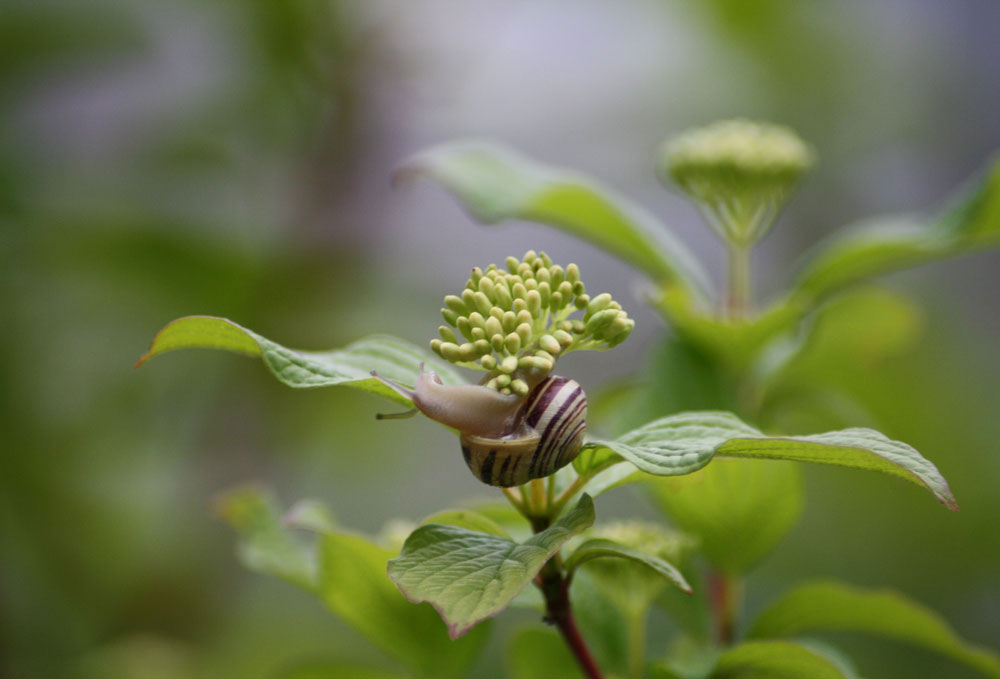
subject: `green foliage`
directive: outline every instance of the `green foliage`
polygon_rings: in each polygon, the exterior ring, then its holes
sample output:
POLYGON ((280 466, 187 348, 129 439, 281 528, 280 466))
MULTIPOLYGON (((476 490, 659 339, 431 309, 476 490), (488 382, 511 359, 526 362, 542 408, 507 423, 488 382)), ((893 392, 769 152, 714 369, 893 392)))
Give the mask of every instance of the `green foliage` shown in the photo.
POLYGON ((461 677, 480 651, 488 635, 486 629, 478 630, 457 643, 451 641, 431 608, 410 605, 385 576, 386 566, 393 553, 366 538, 349 533, 325 530, 318 532, 312 549, 289 530, 295 528, 314 530, 325 523, 315 521, 318 512, 314 508, 298 515, 301 525, 290 524, 296 517, 294 511, 283 521, 273 500, 260 490, 245 488, 230 492, 219 500, 219 512, 240 534, 239 555, 245 566, 251 570, 285 579, 317 596, 328 608, 418 677, 461 677))
POLYGON ((388 574, 410 600, 416 602, 429 601, 441 614, 453 639, 462 636, 480 621, 502 611, 517 594, 527 586, 565 541, 590 526, 594 520, 593 501, 585 494, 575 509, 550 527, 521 543, 497 536, 447 525, 430 524, 420 527, 408 537, 399 556, 389 562, 388 574))
POLYGON ((541 164, 516 152, 493 143, 477 141, 458 141, 423 151, 403 164, 397 177, 403 179, 416 175, 428 177, 438 182, 454 195, 476 220, 489 224, 515 219, 539 222, 564 230, 624 259, 657 280, 668 282, 689 294, 695 294, 708 289, 708 277, 692 255, 649 213, 591 179, 574 172, 541 164))
POLYGON ((800 643, 788 641, 750 641, 733 647, 720 655, 710 679, 802 679, 807 676, 811 679, 850 679, 842 670, 837 663, 816 650, 800 643))
POLYGON ((950 509, 958 509, 946 481, 934 465, 907 444, 891 440, 873 429, 855 428, 806 436, 784 437, 768 437, 730 413, 716 412, 692 412, 664 417, 626 434, 613 441, 594 441, 586 445, 612 451, 642 470, 656 476, 672 476, 688 474, 704 467, 714 456, 770 459, 820 463, 883 472, 925 487, 950 509))
POLYGON ((972 645, 959 638, 952 629, 939 615, 899 593, 891 590, 867 590, 832 581, 814 581, 799 585, 772 604, 754 621, 747 636, 758 639, 795 636, 818 632, 856 632, 898 640, 938 652, 978 670, 986 676, 1000 678, 1000 655, 990 650, 972 645))
POLYGON ((697 539, 702 552, 715 568, 728 573, 744 573, 775 548, 797 522, 802 510, 803 494, 800 468, 792 464, 757 460, 720 459, 689 475, 659 479, 645 483, 644 487, 657 506, 665 512, 677 526, 697 539))
POLYGON ((359 340, 342 349, 325 352, 305 352, 288 349, 226 319, 206 316, 190 316, 175 320, 163 328, 155 337, 149 351, 137 361, 137 368, 152 358, 167 352, 185 348, 200 348, 219 349, 261 358, 277 380, 292 388, 308 388, 341 385, 362 389, 401 403, 410 402, 371 376, 371 371, 404 384, 415 384, 419 366, 424 365, 436 372, 444 384, 460 384, 465 382, 450 365, 427 352, 400 339, 387 336, 377 336, 359 340))
POLYGON ((567 559, 564 564, 567 573, 570 577, 579 566, 594 559, 603 558, 616 558, 634 562, 645 566, 653 572, 661 576, 687 593, 691 594, 691 588, 680 571, 674 566, 658 557, 610 540, 597 538, 588 540, 579 546, 567 559))

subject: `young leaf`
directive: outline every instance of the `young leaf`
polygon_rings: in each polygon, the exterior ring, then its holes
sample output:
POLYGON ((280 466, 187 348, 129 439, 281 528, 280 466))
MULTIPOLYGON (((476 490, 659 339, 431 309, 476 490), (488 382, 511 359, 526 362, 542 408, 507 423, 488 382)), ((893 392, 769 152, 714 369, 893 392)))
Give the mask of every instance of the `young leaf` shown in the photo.
POLYGON ((836 664, 822 654, 801 644, 789 641, 749 641, 734 647, 720 654, 710 679, 802 679, 806 677, 810 679, 849 679, 836 664))
POLYGON ((501 537, 508 539, 512 539, 510 535, 502 526, 492 519, 477 512, 469 510, 459 509, 455 510, 446 510, 433 514, 422 521, 420 525, 433 524, 438 524, 454 526, 501 537))
POLYGON ((594 520, 593 501, 585 494, 575 508, 547 529, 520 543, 497 536, 448 525, 428 524, 417 529, 407 539, 399 556, 389 561, 388 574, 407 598, 416 603, 428 601, 436 608, 446 622, 452 639, 460 637, 479 622, 500 612, 535 576, 566 540, 590 526, 594 520))
POLYGON ((975 669, 990 677, 1000 677, 1000 654, 963 641, 938 614, 892 590, 867 590, 832 581, 815 581, 798 586, 769 607, 756 620, 749 633, 750 638, 783 637, 822 631, 852 631, 885 637, 913 644, 938 652, 975 669))
POLYGON ((403 340, 385 335, 373 336, 356 341, 342 349, 325 352, 305 352, 286 348, 226 319, 208 316, 189 316, 174 320, 157 333, 148 352, 137 361, 136 368, 162 353, 185 348, 211 348, 260 357, 274 376, 285 385, 295 388, 306 388, 342 385, 358 388, 406 405, 409 401, 372 377, 370 373, 373 369, 384 377, 408 385, 415 384, 420 364, 437 373, 444 384, 463 384, 464 380, 450 364, 403 340))
POLYGON ((597 247, 619 257, 659 281, 684 290, 688 294, 707 291, 709 279, 694 257, 649 213, 591 179, 575 172, 538 163, 508 148, 487 142, 465 140, 434 147, 414 156, 402 165, 397 175, 399 179, 422 175, 432 178, 456 197, 473 218, 482 223, 493 224, 504 220, 517 219, 551 225, 590 242, 597 247))
POLYGON ((837 234, 820 248, 803 266, 792 287, 792 295, 806 299, 808 305, 852 283, 895 270, 981 248, 1000 244, 1000 161, 994 161, 985 170, 981 178, 941 215, 925 221, 897 217, 872 220, 837 234))
POLYGON ((625 434, 614 441, 597 440, 587 443, 587 447, 608 448, 644 471, 659 476, 670 476, 690 473, 704 466, 715 456, 755 458, 814 462, 883 472, 925 487, 950 509, 957 510, 957 505, 946 481, 934 465, 905 443, 894 441, 871 429, 855 428, 807 436, 769 437, 743 422, 731 413, 706 411, 682 413, 665 417, 625 434))
POLYGON ((673 565, 658 557, 607 539, 596 538, 588 540, 579 546, 565 562, 564 566, 567 572, 571 576, 579 566, 588 561, 599 558, 616 558, 628 560, 645 566, 661 576, 680 589, 690 594, 692 590, 679 570, 673 565))

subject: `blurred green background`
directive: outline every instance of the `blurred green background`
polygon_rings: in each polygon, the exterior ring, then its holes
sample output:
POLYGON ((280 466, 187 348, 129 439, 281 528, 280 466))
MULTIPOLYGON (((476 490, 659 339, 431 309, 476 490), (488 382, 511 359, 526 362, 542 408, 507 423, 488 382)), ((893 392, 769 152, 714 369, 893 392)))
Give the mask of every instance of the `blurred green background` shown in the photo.
MULTIPOLYGON (((435 334, 441 297, 464 284, 468 269, 534 248, 581 265, 591 290, 610 290, 638 321, 629 351, 566 359, 564 368, 589 390, 643 369, 668 331, 642 301, 639 274, 585 244, 530 224, 480 229, 437 187, 394 192, 388 181, 397 162, 427 145, 466 135, 495 137, 551 163, 592 173, 662 215, 699 255, 721 270, 723 252, 681 196, 661 190, 652 173, 654 147, 666 135, 723 117, 746 116, 789 124, 815 146, 821 162, 756 256, 757 286, 764 296, 786 280, 798 256, 832 228, 873 213, 931 209, 1000 147, 1000 5, 990 0, 801 3, 790 0, 463 2, 198 2, 6 0, 0 10, 0 260, 4 369, 0 371, 0 676, 13 677, 275 677, 303 663, 333 657, 379 661, 380 653, 298 589, 241 570, 233 555, 234 536, 211 512, 213 496, 250 480, 272 486, 286 503, 307 495, 327 501, 344 525, 372 533, 394 517, 418 518, 464 498, 490 495, 466 472, 453 438, 427 421, 375 423, 383 402, 338 390, 290 391, 275 383, 259 364, 228 355, 188 352, 170 355, 135 373, 130 367, 165 321, 193 312, 226 316, 289 346, 327 349, 372 332, 389 332, 421 344, 435 334)), ((786 542, 749 577, 747 608, 755 611, 796 578, 834 576, 864 586, 892 585, 941 611, 968 640, 1000 647, 1000 358, 1000 256, 990 252, 894 275, 883 283, 904 299, 901 340, 862 363, 847 364, 821 343, 803 366, 864 407, 856 422, 815 413, 786 426, 812 430, 866 423, 915 445, 947 475, 963 510, 952 516, 918 490, 879 475, 809 467, 805 518, 786 542)), ((865 677, 972 677, 962 667, 901 645, 843 637, 865 677)), ((537 617, 516 610, 502 615, 476 677, 502 677, 502 651, 512 629, 537 617)), ((600 499, 599 516, 655 515, 643 501, 623 489, 600 499)), ((653 629, 654 650, 667 632, 653 629)), ((829 333, 851 333, 849 320, 829 333)))

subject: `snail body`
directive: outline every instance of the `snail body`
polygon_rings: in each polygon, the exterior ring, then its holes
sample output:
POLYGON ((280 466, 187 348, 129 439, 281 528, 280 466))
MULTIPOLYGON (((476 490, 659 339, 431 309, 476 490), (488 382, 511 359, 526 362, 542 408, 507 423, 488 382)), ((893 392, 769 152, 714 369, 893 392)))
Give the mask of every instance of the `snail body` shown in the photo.
POLYGON ((558 376, 548 376, 538 381, 525 397, 502 394, 486 386, 478 385, 444 386, 436 374, 422 369, 412 390, 374 375, 392 389, 413 401, 415 408, 429 417, 459 431, 463 458, 475 477, 488 485, 506 487, 521 485, 532 479, 546 477, 568 464, 579 454, 583 443, 587 405, 586 396, 577 381, 558 376))

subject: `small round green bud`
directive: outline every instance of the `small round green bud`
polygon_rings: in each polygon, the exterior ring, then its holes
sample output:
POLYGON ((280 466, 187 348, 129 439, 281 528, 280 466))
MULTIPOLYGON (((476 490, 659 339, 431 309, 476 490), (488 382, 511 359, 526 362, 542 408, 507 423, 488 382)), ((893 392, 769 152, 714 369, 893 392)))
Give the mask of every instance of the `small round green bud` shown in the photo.
POLYGON ((454 295, 447 295, 444 299, 446 307, 451 310, 459 316, 463 316, 469 314, 469 309, 463 301, 462 299, 454 295))
POLYGON ((590 297, 586 294, 582 294, 577 296, 574 300, 574 304, 576 308, 581 310, 585 309, 588 305, 590 301, 590 297))
POLYGON ((485 339, 477 339, 473 344, 475 352, 479 356, 481 356, 492 353, 493 349, 489 341, 485 339))
POLYGON ((540 311, 542 299, 538 290, 530 290, 527 295, 526 299, 528 311, 534 316, 537 316, 540 311))
POLYGON ((533 290, 537 291, 538 287, 538 282, 534 279, 529 279, 524 282, 524 284, 529 293, 533 290))
POLYGON ((516 327, 515 331, 520 338, 522 345, 526 345, 530 342, 533 332, 532 327, 530 323, 521 323, 516 327))
POLYGON ((459 316, 456 312, 450 309, 446 308, 442 308, 441 311, 442 317, 445 321, 447 323, 452 326, 456 326, 459 316))
POLYGON ((582 320, 576 319, 571 322, 571 328, 567 331, 577 334, 583 334, 585 331, 585 324, 582 320))
POLYGON ((551 362, 553 365, 555 362, 555 357, 551 354, 543 349, 539 349, 534 354, 536 358, 551 362))
POLYGON ((493 307, 490 312, 490 316, 495 318, 498 320, 502 321, 505 311, 497 307, 493 307))
POLYGON ((497 365, 497 361, 495 357, 491 354, 486 354, 480 358, 480 363, 483 368, 487 370, 491 370, 495 369, 497 365))
POLYGON ((504 343, 507 352, 513 355, 519 353, 521 346, 521 338, 515 331, 506 336, 504 343))
POLYGON ((471 361, 476 359, 478 355, 473 344, 471 342, 462 344, 459 348, 459 356, 462 361, 471 361))
POLYGON ((545 267, 540 267, 535 273, 535 279, 540 283, 544 282, 548 284, 551 280, 551 275, 549 269, 545 267))
POLYGON ((559 285, 558 291, 564 299, 568 301, 572 298, 573 294, 573 290, 574 284, 571 284, 569 281, 565 281, 559 285))
POLYGON ((506 258, 505 263, 508 270, 511 274, 516 273, 521 262, 514 257, 510 256, 506 258))
POLYGON ((462 337, 470 341, 474 339, 471 332, 472 327, 468 318, 464 317, 459 317, 457 324, 457 328, 462 337))
POLYGON ((522 282, 518 282, 513 285, 511 289, 514 299, 525 299, 527 293, 527 289, 522 282))
POLYGON ((534 359, 535 371, 539 373, 544 374, 551 372, 554 366, 554 359, 537 356, 534 359))
POLYGON ((483 316, 489 315, 490 311, 493 307, 493 303, 486 295, 478 291, 473 296, 475 307, 483 316))
POLYGON ((485 331, 482 327, 473 327, 470 329, 471 341, 475 342, 481 339, 485 339, 487 335, 485 331))
POLYGON ((597 337, 601 335, 606 327, 612 323, 617 318, 621 312, 613 309, 604 309, 592 315, 585 323, 585 330, 597 337))
POLYGON ((514 300, 514 303, 512 304, 512 308, 515 313, 518 313, 522 311, 526 311, 528 308, 528 304, 526 299, 519 298, 514 300))
POLYGON ((485 319, 483 315, 479 312, 474 311, 467 316, 472 327, 481 328, 485 328, 485 319))
POLYGON ((479 282, 482 278, 484 274, 482 270, 478 267, 473 267, 469 281, 469 289, 476 290, 479 282))
POLYGON ((522 262, 529 264, 529 265, 534 263, 537 257, 537 253, 533 250, 528 250, 522 258, 522 262))
POLYGON ((551 303, 551 285, 547 282, 540 282, 537 289, 541 299, 541 307, 548 308, 551 303))
POLYGON ((552 355, 556 355, 561 352, 562 346, 556 338, 552 335, 546 334, 539 338, 538 344, 540 348, 552 355))
POLYGON ((556 291, 551 294, 550 299, 550 307, 553 311, 557 311, 563 308, 564 304, 563 296, 561 292, 556 291))
POLYGON ((478 283, 478 290, 485 295, 491 301, 495 299, 495 287, 493 281, 487 277, 482 277, 478 283))
POLYGON ((494 299, 497 305, 502 309, 506 309, 510 308, 513 302, 513 297, 505 281, 499 280, 494 283, 494 299))
POLYGON ((489 318, 485 319, 485 323, 484 327, 488 337, 491 337, 498 334, 502 336, 504 332, 502 324, 495 316, 491 315, 489 318))
POLYGON ((607 293, 602 293, 591 299, 587 306, 587 315, 590 316, 607 308, 612 301, 611 295, 607 293))
POLYGON ((514 331, 518 324, 517 316, 513 311, 508 311, 503 314, 502 324, 505 333, 508 332, 514 331))
POLYGON ((565 276, 565 280, 572 284, 580 280, 580 272, 579 268, 575 263, 571 263, 566 267, 565 276))
POLYGON ((548 254, 543 251, 538 254, 543 266, 548 267, 552 267, 552 261, 548 254))
POLYGON ((430 341, 430 347, 433 352, 441 356, 441 349, 443 342, 440 340, 435 338, 430 341))
POLYGON ((441 325, 438 329, 442 340, 449 342, 457 343, 458 339, 453 330, 447 326, 441 325))
POLYGON ((456 362, 462 360, 459 345, 454 343, 446 342, 440 345, 440 352, 441 356, 450 362, 456 362))
POLYGON ((529 388, 527 383, 523 380, 519 379, 514 379, 510 384, 511 391, 519 396, 526 396, 529 392, 529 388))
POLYGON ((586 290, 584 282, 582 280, 576 282, 573 286, 572 290, 575 295, 580 295, 584 294, 586 290))
POLYGON ((498 367, 501 372, 509 374, 514 372, 517 369, 518 361, 517 357, 513 356, 505 356, 498 367))
POLYGON ((511 385, 511 376, 508 374, 498 374, 495 379, 498 386, 502 388, 511 385))
POLYGON ((565 348, 569 346, 573 343, 573 338, 571 334, 564 330, 561 329, 553 331, 552 335, 558 342, 561 347, 565 348))
POLYGON ((510 395, 512 392, 510 388, 508 387, 504 387, 499 390, 501 394, 506 395, 510 395))
POLYGON ((526 262, 522 262, 518 268, 517 273, 521 278, 525 281, 529 280, 533 278, 533 270, 531 265, 526 262))
POLYGON ((516 322, 515 326, 526 323, 531 324, 534 319, 533 315, 526 309, 519 311, 516 315, 516 322))
POLYGON ((505 348, 505 336, 502 332, 492 335, 490 338, 490 342, 493 349, 498 353, 503 353, 505 348))
POLYGON ((559 284, 565 279, 565 271, 560 265, 554 265, 549 268, 550 274, 550 284, 556 288, 558 288, 559 284))
POLYGON ((494 390, 498 390, 499 389, 496 378, 491 378, 484 386, 494 390))

